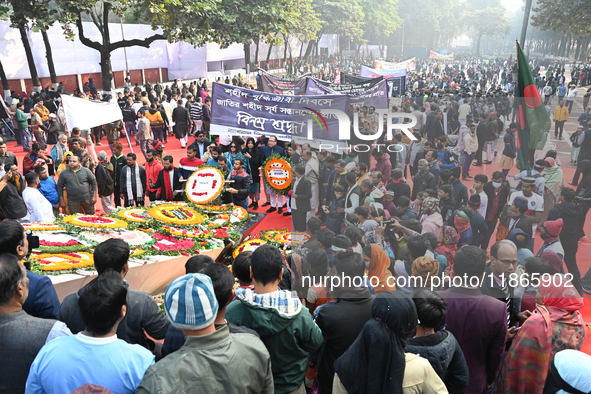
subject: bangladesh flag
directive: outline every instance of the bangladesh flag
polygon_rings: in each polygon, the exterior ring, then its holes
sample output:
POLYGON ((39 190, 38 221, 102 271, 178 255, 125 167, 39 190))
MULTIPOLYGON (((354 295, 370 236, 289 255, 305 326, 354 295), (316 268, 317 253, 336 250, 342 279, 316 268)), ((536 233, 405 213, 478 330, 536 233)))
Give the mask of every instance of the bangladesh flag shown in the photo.
POLYGON ((518 111, 517 118, 519 126, 516 138, 517 146, 517 150, 518 166, 520 170, 531 170, 530 155, 530 150, 541 150, 546 142, 551 123, 547 110, 543 104, 538 90, 527 58, 520 46, 516 41, 517 51, 518 79, 515 98, 518 102, 518 111))

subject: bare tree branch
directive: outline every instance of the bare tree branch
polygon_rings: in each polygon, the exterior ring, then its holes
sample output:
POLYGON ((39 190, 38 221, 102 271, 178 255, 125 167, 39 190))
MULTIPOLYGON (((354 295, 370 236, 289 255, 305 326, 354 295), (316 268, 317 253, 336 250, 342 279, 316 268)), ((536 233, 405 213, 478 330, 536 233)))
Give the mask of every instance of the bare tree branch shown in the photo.
POLYGON ((83 24, 82 21, 81 16, 79 13, 78 16, 76 23, 78 30, 79 40, 80 38, 81 43, 96 50, 100 52, 101 50, 102 45, 99 43, 91 40, 87 38, 84 34, 83 24))
POLYGON ((141 39, 123 40, 113 43, 109 44, 109 52, 124 47, 135 46, 139 46, 147 48, 151 45, 151 43, 157 40, 166 40, 167 36, 163 34, 156 34, 152 36, 145 39, 141 39))

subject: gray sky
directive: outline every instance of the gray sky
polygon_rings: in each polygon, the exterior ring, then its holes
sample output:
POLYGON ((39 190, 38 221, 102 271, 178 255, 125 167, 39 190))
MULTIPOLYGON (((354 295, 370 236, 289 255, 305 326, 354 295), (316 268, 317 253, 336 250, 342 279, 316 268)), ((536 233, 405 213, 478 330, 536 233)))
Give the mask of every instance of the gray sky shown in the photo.
POLYGON ((501 0, 501 2, 506 9, 507 9, 510 14, 519 9, 523 6, 524 2, 523 0, 501 0))

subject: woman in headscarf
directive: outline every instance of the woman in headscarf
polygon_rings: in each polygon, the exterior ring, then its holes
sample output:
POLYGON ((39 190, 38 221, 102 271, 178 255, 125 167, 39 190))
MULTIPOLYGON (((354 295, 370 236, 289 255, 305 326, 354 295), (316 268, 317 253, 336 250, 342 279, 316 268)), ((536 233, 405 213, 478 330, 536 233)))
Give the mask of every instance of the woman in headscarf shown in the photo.
POLYGON ((563 275, 556 274, 542 277, 537 296, 537 309, 526 321, 522 326, 509 350, 497 382, 497 392, 508 394, 516 393, 542 394, 549 367, 551 357, 557 352, 564 349, 573 349, 580 350, 585 338, 585 329, 580 310, 584 304, 583 299, 563 275))
POLYGON ((432 279, 439 276, 439 261, 435 259, 425 256, 421 256, 414 260, 412 264, 411 272, 411 276, 417 277, 416 284, 423 288, 431 290, 436 290, 432 279))
POLYGON ((397 292, 384 292, 377 296, 372 305, 372 317, 365 325, 354 343, 335 363, 335 375, 333 387, 333 394, 394 394, 427 393, 448 393, 447 389, 428 361, 417 355, 406 353, 406 340, 416 327, 418 321, 416 308, 411 298, 397 292))
POLYGON ((374 277, 378 278, 379 282, 375 287, 376 293, 393 290, 396 290, 395 279, 389 269, 391 262, 389 257, 385 250, 380 246, 376 244, 365 245, 365 247, 362 254, 368 273, 367 275, 372 285, 376 283, 374 277))
POLYGON ((565 180, 562 168, 557 164, 555 159, 551 157, 547 157, 544 159, 545 167, 541 174, 545 178, 544 205, 544 211, 538 225, 539 228, 547 219, 549 212, 554 206, 560 195, 565 180))
POLYGON ((444 255, 447 259, 449 267, 453 267, 454 261, 454 256, 458 249, 457 245, 459 240, 459 236, 457 231, 454 227, 448 226, 443 226, 441 233, 442 238, 439 246, 435 250, 435 252, 444 255))

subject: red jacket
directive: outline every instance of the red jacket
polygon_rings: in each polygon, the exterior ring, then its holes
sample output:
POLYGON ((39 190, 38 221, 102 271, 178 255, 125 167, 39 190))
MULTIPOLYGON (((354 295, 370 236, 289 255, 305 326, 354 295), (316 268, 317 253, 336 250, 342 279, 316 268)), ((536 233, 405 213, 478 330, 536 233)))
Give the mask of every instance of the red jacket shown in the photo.
POLYGON ((150 183, 156 184, 158 177, 159 172, 164 168, 162 164, 159 159, 154 159, 151 163, 147 162, 144 166, 146 172, 147 182, 147 190, 150 192, 156 192, 157 194, 161 194, 161 188, 156 189, 150 188, 150 183))

